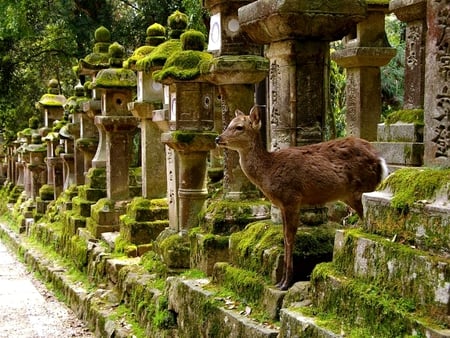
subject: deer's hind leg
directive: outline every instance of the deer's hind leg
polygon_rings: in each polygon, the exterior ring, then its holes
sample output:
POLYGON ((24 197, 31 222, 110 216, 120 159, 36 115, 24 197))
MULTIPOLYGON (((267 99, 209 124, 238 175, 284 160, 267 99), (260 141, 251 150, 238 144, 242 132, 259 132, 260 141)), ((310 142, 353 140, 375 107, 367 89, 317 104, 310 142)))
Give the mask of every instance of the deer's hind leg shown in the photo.
POLYGON ((345 203, 355 210, 361 219, 363 218, 363 210, 362 197, 362 193, 354 193, 353 195, 345 200, 344 201, 345 203))

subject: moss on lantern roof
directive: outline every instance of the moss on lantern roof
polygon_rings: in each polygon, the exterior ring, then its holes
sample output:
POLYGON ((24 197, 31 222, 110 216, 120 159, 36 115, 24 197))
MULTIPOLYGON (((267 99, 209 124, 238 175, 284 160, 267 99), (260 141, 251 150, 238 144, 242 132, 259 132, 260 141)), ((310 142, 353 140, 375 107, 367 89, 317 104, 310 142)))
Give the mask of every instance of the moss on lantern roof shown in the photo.
POLYGON ((125 61, 124 60, 123 67, 126 68, 132 68, 136 66, 136 62, 141 59, 150 54, 159 44, 163 43, 166 39, 165 34, 166 30, 163 26, 157 23, 154 23, 147 28, 146 33, 147 37, 146 38, 146 45, 138 48, 134 51, 132 56, 125 61))
POLYGON ((52 131, 53 132, 49 132, 45 137, 44 136, 42 140, 45 141, 54 141, 59 139, 59 133, 52 131))
POLYGON ((38 102, 40 105, 45 106, 61 107, 66 103, 66 99, 63 95, 55 94, 51 94, 47 93, 42 96, 38 102))
POLYGON ((175 53, 170 57, 167 60, 163 68, 159 71, 153 72, 153 78, 157 81, 162 81, 170 77, 177 80, 192 80, 200 75, 200 66, 202 62, 210 61, 213 57, 210 53, 199 51, 188 50, 186 51, 182 51, 175 53))
POLYGON ((137 80, 136 75, 133 71, 129 69, 119 68, 107 68, 99 71, 95 80, 93 84, 92 83, 93 88, 114 88, 135 87, 137 84, 137 80))
POLYGON ((152 67, 160 67, 164 65, 169 56, 176 52, 181 50, 181 41, 176 39, 173 39, 166 41, 159 45, 149 54, 143 58, 137 61, 136 66, 137 70, 149 72, 152 67))

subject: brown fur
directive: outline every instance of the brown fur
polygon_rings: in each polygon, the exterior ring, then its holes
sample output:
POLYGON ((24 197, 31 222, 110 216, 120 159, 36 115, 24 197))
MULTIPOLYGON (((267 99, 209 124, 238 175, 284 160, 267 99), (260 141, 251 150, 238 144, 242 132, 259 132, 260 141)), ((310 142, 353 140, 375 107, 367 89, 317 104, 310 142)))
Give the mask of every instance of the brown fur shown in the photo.
POLYGON ((385 167, 384 160, 380 158, 370 143, 363 139, 352 137, 299 147, 293 147, 273 152, 268 152, 263 145, 260 133, 260 121, 258 108, 253 107, 248 117, 239 111, 224 132, 215 140, 219 146, 239 151, 240 163, 242 169, 251 182, 257 186, 271 202, 280 209, 283 220, 284 246, 285 252, 283 279, 277 284, 280 289, 286 290, 292 283, 293 267, 292 255, 296 232, 299 222, 300 206, 305 205, 321 205, 332 201, 341 200, 357 211, 359 216, 363 218, 363 209, 361 198, 363 193, 373 191, 382 179, 385 167))

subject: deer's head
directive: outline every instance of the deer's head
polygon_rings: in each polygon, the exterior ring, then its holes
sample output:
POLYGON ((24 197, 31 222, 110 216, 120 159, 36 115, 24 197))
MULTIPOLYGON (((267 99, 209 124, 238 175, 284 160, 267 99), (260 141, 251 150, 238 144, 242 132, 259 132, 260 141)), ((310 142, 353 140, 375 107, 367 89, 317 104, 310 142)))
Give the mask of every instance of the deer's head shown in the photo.
POLYGON ((229 124, 222 134, 217 137, 215 141, 218 146, 235 150, 240 150, 252 146, 259 136, 261 124, 259 108, 255 105, 251 110, 249 115, 245 115, 242 111, 236 109, 235 117, 229 124))

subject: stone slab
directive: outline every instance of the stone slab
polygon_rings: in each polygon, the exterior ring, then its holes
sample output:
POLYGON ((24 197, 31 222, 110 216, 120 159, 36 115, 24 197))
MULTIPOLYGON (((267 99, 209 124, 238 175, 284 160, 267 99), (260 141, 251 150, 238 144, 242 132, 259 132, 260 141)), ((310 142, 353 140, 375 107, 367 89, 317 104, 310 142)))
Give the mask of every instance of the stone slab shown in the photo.
POLYGON ((423 163, 424 145, 423 143, 407 142, 372 142, 372 143, 386 161, 387 163, 395 165, 414 166, 421 166, 423 163))
POLYGON ((387 125, 389 124, 381 123, 377 127, 377 138, 378 142, 423 142, 423 126, 418 126, 414 124, 410 123, 398 123, 387 125))

